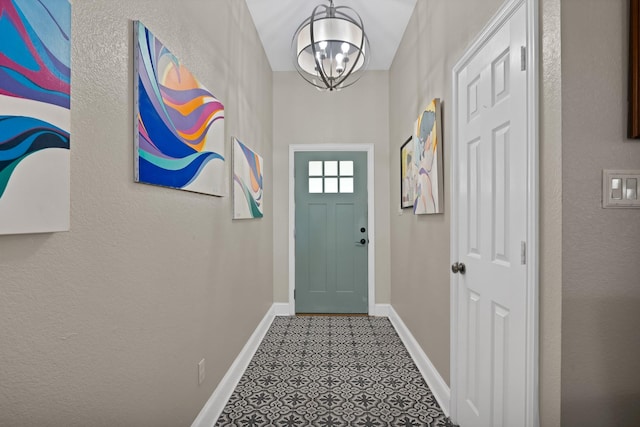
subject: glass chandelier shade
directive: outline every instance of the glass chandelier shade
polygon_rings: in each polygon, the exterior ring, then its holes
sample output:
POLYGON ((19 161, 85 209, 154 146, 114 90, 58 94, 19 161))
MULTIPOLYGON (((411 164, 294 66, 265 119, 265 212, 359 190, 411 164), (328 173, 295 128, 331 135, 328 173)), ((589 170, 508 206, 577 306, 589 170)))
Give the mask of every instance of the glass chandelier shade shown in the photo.
POLYGON ((296 69, 305 80, 319 89, 331 91, 347 87, 355 83, 362 75, 368 65, 369 59, 369 46, 362 20, 358 14, 352 8, 344 6, 334 7, 333 0, 329 0, 329 5, 319 5, 315 7, 312 14, 298 28, 293 37, 292 44, 296 69))

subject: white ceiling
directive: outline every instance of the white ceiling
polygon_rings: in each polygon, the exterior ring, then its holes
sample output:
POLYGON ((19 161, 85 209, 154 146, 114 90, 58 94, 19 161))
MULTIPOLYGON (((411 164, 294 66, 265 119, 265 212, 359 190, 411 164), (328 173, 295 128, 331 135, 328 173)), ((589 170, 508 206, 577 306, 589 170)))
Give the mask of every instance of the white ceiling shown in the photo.
MULTIPOLYGON (((295 70, 292 60, 291 47, 291 40, 299 25, 310 16, 315 6, 319 4, 329 5, 328 0, 245 0, 254 22, 273 71, 290 71, 295 70)), ((334 0, 334 6, 347 6, 352 8, 361 16, 370 45, 371 56, 369 70, 388 70, 391 64, 417 0, 334 0)))

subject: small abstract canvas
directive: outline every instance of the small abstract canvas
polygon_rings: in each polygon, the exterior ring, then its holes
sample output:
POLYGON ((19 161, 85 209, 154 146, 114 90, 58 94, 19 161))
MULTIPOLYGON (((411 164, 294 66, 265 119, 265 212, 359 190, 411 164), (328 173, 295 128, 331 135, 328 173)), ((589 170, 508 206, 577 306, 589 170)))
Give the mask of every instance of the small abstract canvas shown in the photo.
POLYGON ((443 178, 440 100, 435 97, 420 115, 417 120, 413 137, 414 147, 414 214, 434 214, 443 212, 443 178))
POLYGON ((234 219, 242 219, 263 218, 263 158, 257 154, 237 139, 233 137, 233 177, 234 219))
POLYGON ((414 190, 414 179, 415 175, 414 170, 414 163, 413 159, 414 155, 414 146, 412 136, 401 146, 401 208, 408 208, 413 206, 414 198, 413 194, 414 190))
POLYGON ((70 227, 70 76, 71 5, 68 0, 0 0, 0 234, 11 234, 65 231, 70 227))
POLYGON ((203 86, 175 55, 140 22, 134 23, 135 50, 135 124, 135 181, 212 195, 223 196, 227 193, 224 150, 224 105, 212 93, 203 86))

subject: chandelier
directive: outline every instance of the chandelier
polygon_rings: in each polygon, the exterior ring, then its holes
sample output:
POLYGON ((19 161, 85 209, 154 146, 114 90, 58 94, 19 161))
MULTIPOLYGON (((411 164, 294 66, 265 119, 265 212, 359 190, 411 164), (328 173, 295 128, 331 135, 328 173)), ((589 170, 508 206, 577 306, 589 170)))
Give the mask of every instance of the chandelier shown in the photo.
POLYGON ((339 90, 355 83, 361 77, 369 62, 369 47, 362 20, 358 14, 352 8, 344 6, 335 7, 333 0, 329 0, 329 5, 319 5, 315 7, 310 17, 303 21, 295 33, 292 42, 296 70, 305 80, 319 89, 328 91, 339 90))

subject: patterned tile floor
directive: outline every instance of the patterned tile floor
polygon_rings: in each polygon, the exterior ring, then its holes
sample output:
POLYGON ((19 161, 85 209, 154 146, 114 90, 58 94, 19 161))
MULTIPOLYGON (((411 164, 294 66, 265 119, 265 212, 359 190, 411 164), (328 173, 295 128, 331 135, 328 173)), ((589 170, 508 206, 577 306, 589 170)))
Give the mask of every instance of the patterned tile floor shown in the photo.
POLYGON ((312 426, 327 427, 437 426, 442 427, 450 425, 424 380, 388 319, 371 317, 303 316, 299 317, 277 317, 273 323, 217 422, 216 426, 256 427, 261 426, 296 427, 312 426))

